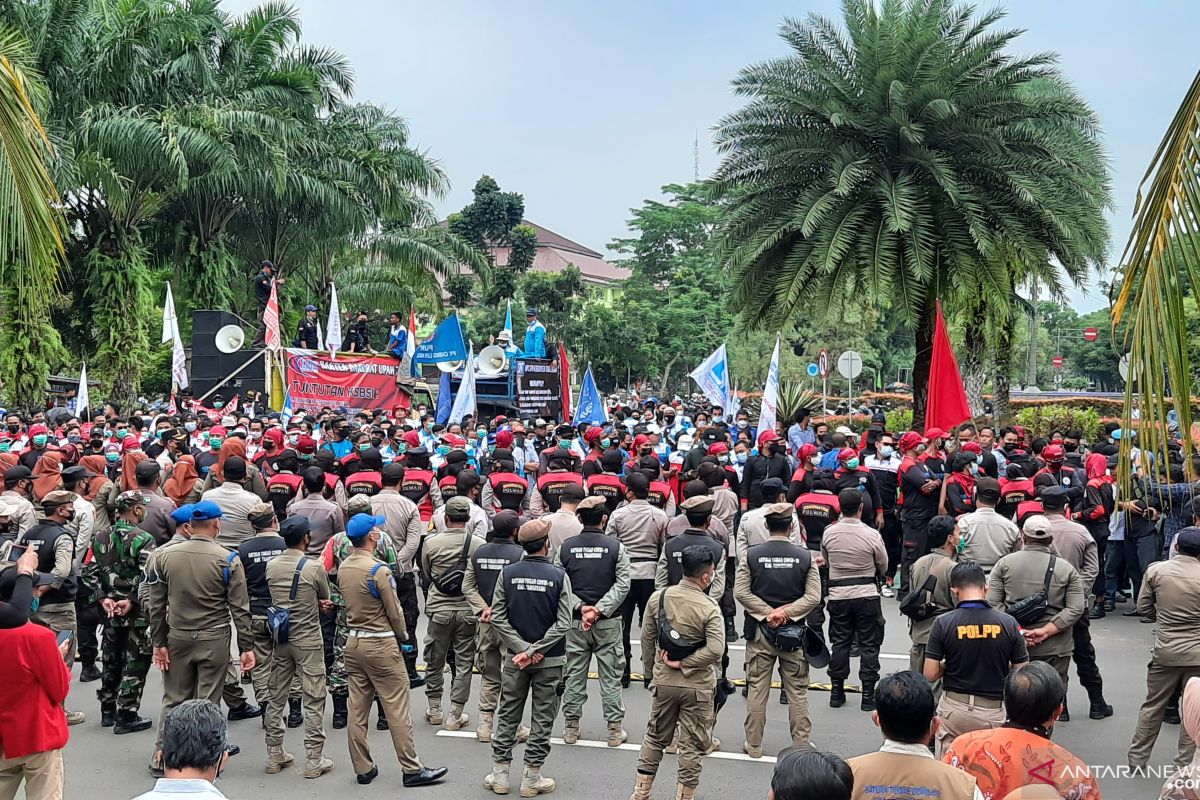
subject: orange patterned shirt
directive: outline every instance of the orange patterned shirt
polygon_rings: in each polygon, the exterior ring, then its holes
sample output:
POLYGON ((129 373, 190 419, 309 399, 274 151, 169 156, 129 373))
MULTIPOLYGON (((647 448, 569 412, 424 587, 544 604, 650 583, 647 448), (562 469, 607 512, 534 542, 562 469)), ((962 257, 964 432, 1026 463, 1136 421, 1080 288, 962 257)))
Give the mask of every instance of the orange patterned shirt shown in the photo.
POLYGON ((1101 800, 1099 785, 1086 764, 1064 748, 1035 733, 1017 728, 1001 727, 970 732, 956 738, 943 757, 944 762, 973 776, 986 800, 1001 800, 1009 793, 1023 786, 1042 784, 1054 787, 1065 800, 1101 800))

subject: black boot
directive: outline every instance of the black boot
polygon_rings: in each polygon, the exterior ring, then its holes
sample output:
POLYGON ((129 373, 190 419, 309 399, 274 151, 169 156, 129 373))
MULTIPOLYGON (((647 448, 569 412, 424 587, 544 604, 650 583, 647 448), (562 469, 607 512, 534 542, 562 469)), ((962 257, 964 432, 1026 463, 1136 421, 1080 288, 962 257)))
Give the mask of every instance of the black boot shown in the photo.
POLYGON ((342 729, 347 726, 348 716, 347 702, 348 698, 346 695, 334 694, 332 698, 333 707, 332 726, 335 729, 342 729))
POLYGON ((734 622, 732 618, 726 618, 725 621, 726 639, 727 643, 737 642, 738 636, 734 622))
POLYGON ((229 710, 227 717, 229 721, 237 721, 261 717, 263 716, 263 711, 261 707, 247 702, 241 706, 229 710))
POLYGON ((301 701, 299 698, 289 698, 288 702, 289 712, 286 721, 286 728, 297 728, 303 726, 303 719, 301 701))
POLYGON ((101 727, 113 727, 116 722, 117 711, 115 702, 106 702, 101 704, 101 727))
POLYGON ((846 701, 846 697, 844 685, 844 680, 840 679, 836 679, 831 681, 831 689, 829 702, 830 708, 838 708, 844 705, 846 701))
POLYGON ((91 682, 100 679, 102 675, 101 671, 94 662, 89 663, 85 663, 81 669, 79 680, 82 683, 91 682))
POLYGON ((1106 615, 1103 601, 1096 601, 1093 605, 1088 615, 1090 619, 1103 619, 1106 615))
POLYGON ((1064 699, 1062 711, 1058 719, 1059 721, 1064 722, 1070 722, 1070 717, 1068 707, 1066 702, 1064 699))
POLYGON ((376 706, 378 714, 376 729, 382 731, 387 731, 390 727, 384 711, 382 703, 378 696, 376 698, 376 706))
POLYGON ((1163 719, 1164 723, 1177 725, 1181 724, 1181 719, 1179 707, 1179 701, 1177 697, 1171 700, 1165 708, 1163 719))
POLYGON ((875 681, 862 681, 862 694, 860 704, 860 710, 867 712, 874 711, 876 707, 875 700, 875 681))
POLYGON ((136 710, 121 710, 117 712, 116 723, 114 727, 113 733, 117 735, 140 732, 149 729, 153 724, 153 720, 139 717, 136 710))
POLYGON ((1102 692, 1097 691, 1090 698, 1089 718, 1095 720, 1102 719, 1113 716, 1114 712, 1113 706, 1105 702, 1102 692))

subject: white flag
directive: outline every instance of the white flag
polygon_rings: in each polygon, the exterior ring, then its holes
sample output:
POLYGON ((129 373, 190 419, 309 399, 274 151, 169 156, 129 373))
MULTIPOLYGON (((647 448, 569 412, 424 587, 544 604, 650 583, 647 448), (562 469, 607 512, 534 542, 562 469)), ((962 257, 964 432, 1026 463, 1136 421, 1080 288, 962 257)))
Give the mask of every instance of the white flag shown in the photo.
POLYGON ((331 297, 329 313, 327 320, 325 339, 325 344, 332 358, 342 345, 342 329, 340 312, 335 285, 331 283, 331 297))
POLYGON ((779 384, 779 371, 780 341, 778 337, 774 349, 762 398, 758 429, 760 435, 765 431, 774 431, 777 420, 777 407, 779 384))
POLYGON ((177 389, 187 389, 189 384, 186 369, 186 357, 182 341, 177 326, 173 338, 172 361, 172 380, 177 389))
POLYGON ((695 381, 711 404, 728 411, 729 390, 726 346, 723 342, 709 357, 690 373, 690 377, 695 381))
POLYGON ((730 420, 735 420, 737 415, 740 410, 740 399, 737 394, 738 390, 736 384, 731 390, 728 404, 725 407, 727 415, 730 420))
POLYGON ((166 292, 163 316, 163 322, 161 339, 161 343, 167 343, 179 335, 179 331, 178 320, 176 314, 171 286, 169 282, 166 283, 166 292))
POLYGON ((86 420, 90 419, 92 414, 84 415, 85 410, 90 410, 90 401, 86 370, 86 362, 81 367, 80 375, 76 395, 75 415, 81 419, 86 420))
POLYGON ((473 344, 469 350, 463 371, 463 379, 455 396, 449 419, 450 424, 461 423, 464 417, 469 414, 473 416, 476 414, 476 393, 473 348, 473 344))
POLYGON ((322 329, 318 319, 316 323, 317 329, 317 350, 325 350, 324 339, 322 329))

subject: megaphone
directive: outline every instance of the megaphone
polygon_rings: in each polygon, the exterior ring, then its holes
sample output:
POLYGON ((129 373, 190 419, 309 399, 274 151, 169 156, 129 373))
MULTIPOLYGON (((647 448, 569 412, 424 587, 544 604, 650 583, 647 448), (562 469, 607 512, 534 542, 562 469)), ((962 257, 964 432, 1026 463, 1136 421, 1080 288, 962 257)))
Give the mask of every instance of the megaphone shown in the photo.
POLYGON ((218 330, 215 336, 215 345, 219 351, 227 354, 236 352, 241 349, 244 344, 245 338, 244 332, 239 325, 230 324, 224 326, 218 330))
POLYGON ((464 364, 464 360, 458 360, 456 361, 436 362, 436 366, 439 371, 445 373, 451 373, 463 369, 464 364))
POLYGON ((483 377, 494 377, 503 373, 507 369, 508 357, 503 348, 495 345, 489 345, 481 350, 476 359, 476 368, 477 374, 483 377))

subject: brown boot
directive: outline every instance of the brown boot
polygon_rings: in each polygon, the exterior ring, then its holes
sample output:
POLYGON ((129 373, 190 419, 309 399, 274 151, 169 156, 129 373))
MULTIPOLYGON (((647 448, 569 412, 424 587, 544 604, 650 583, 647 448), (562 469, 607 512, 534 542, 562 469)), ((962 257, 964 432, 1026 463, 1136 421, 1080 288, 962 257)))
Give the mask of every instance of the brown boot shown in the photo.
POLYGON ((580 735, 580 721, 577 719, 566 719, 563 737, 564 743, 570 745, 576 744, 580 735))
POLYGON ((655 776, 640 774, 636 775, 635 787, 629 800, 650 800, 652 787, 655 776))
POLYGON ((304 771, 304 777, 309 779, 318 778, 332 771, 335 765, 333 760, 323 756, 321 750, 308 750, 306 754, 306 759, 304 771))
POLYGON ((628 733, 623 729, 621 721, 608 722, 608 732, 607 745, 610 747, 618 747, 628 740, 628 733))
POLYGON ((295 758, 289 753, 285 752, 282 746, 267 747, 267 761, 265 771, 269 774, 277 774, 284 768, 292 764, 295 758))
POLYGON ((694 800, 696 789, 696 787, 683 786, 682 784, 677 784, 677 789, 676 800, 694 800))

